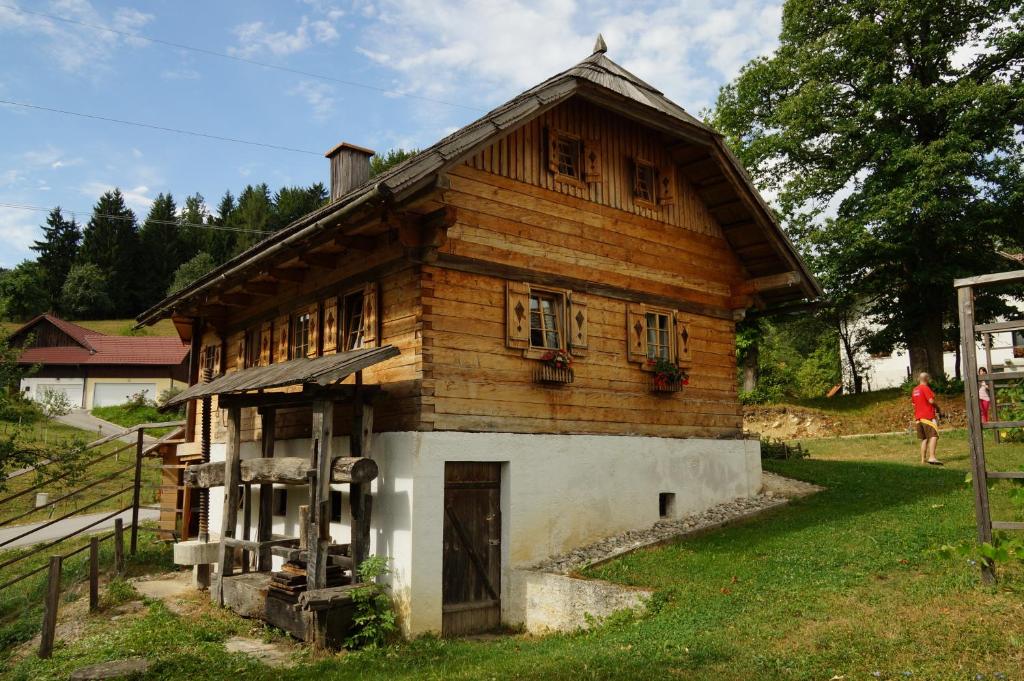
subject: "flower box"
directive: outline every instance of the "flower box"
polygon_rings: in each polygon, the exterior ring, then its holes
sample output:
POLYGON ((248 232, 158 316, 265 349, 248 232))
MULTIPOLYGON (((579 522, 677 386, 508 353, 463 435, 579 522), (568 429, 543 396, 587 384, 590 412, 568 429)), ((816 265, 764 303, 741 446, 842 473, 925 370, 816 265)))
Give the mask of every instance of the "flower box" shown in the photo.
POLYGON ((649 388, 651 393, 673 393, 680 392, 683 388, 684 383, 682 378, 671 380, 662 380, 657 377, 652 377, 649 388))
POLYGON ((542 364, 535 369, 534 376, 534 380, 536 383, 552 385, 567 385, 573 383, 574 379, 574 372, 572 368, 557 368, 546 364, 542 364))

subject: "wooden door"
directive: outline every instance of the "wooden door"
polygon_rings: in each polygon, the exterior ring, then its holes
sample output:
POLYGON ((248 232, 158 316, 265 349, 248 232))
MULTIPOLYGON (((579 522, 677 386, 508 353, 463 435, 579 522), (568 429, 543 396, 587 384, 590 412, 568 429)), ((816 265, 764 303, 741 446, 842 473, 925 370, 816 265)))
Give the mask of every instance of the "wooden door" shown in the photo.
POLYGON ((500 463, 447 462, 445 466, 443 545, 443 573, 442 592, 443 602, 442 635, 458 636, 496 629, 500 623, 501 521, 500 514, 500 463))

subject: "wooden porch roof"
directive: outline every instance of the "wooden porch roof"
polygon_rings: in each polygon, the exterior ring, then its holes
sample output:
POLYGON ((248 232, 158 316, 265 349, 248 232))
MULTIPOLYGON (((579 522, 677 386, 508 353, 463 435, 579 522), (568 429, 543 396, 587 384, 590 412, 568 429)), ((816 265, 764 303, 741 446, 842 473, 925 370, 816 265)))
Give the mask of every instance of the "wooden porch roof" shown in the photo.
POLYGON ((171 407, 185 403, 191 400, 215 395, 236 394, 267 389, 300 385, 325 386, 344 379, 354 373, 399 355, 400 351, 391 344, 383 347, 362 349, 314 358, 298 358, 277 364, 245 369, 223 375, 208 382, 195 384, 166 402, 165 407, 171 407))

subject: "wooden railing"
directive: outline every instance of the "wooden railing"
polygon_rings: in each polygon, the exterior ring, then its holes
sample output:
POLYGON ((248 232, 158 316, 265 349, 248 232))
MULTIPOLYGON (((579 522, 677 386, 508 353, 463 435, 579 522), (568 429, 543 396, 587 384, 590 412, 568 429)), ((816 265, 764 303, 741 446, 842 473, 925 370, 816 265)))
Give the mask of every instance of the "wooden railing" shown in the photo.
POLYGON ((94 609, 98 600, 98 547, 101 542, 114 539, 115 570, 119 575, 124 569, 123 519, 117 516, 131 511, 129 554, 135 555, 137 548, 144 458, 176 435, 174 430, 152 442, 146 443, 144 431, 157 428, 177 428, 184 425, 184 421, 140 424, 89 443, 82 452, 87 453, 113 441, 135 434, 135 441, 94 457, 77 470, 55 475, 0 500, 0 513, 14 501, 54 483, 80 475, 87 476, 90 469, 131 449, 135 450, 134 462, 82 485, 52 500, 0 521, 0 527, 10 525, 43 509, 52 507, 80 495, 86 491, 131 472, 131 483, 61 516, 33 526, 0 542, 0 549, 54 526, 119 496, 131 493, 131 503, 51 540, 44 540, 10 559, 0 561, 0 570, 4 570, 31 557, 45 552, 114 518, 114 530, 104 535, 92 537, 89 543, 64 554, 53 554, 47 563, 1 582, 1 591, 45 570, 49 571, 39 657, 48 657, 52 651, 63 561, 90 549, 90 607, 94 609))

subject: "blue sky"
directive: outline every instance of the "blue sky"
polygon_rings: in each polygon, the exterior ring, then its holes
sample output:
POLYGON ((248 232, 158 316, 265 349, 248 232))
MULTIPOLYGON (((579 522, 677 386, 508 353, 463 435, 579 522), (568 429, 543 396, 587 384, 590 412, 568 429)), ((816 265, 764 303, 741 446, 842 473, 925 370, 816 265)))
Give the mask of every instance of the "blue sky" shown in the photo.
POLYGON ((446 2, 434 0, 388 0, 377 2, 302 0, 203 2, 160 0, 133 3, 80 0, 0 0, 0 99, 259 142, 313 152, 297 153, 151 130, 0 104, 0 205, 0 263, 8 267, 33 254, 28 248, 46 214, 10 205, 88 211, 102 191, 119 186, 141 219, 158 192, 172 192, 180 205, 186 195, 200 191, 212 208, 227 188, 236 194, 247 182, 267 182, 271 188, 326 180, 328 164, 321 154, 342 139, 381 151, 394 147, 424 147, 519 92, 588 56, 598 31, 605 35, 610 56, 695 114, 712 103, 719 87, 733 77, 746 60, 774 49, 781 19, 781 3, 760 0, 599 2, 569 0, 446 2), (186 45, 328 77, 294 74, 140 39, 133 35, 186 45), (79 22, 70 23, 18 10, 43 13, 79 22), (80 23, 116 28, 115 34, 80 23))

